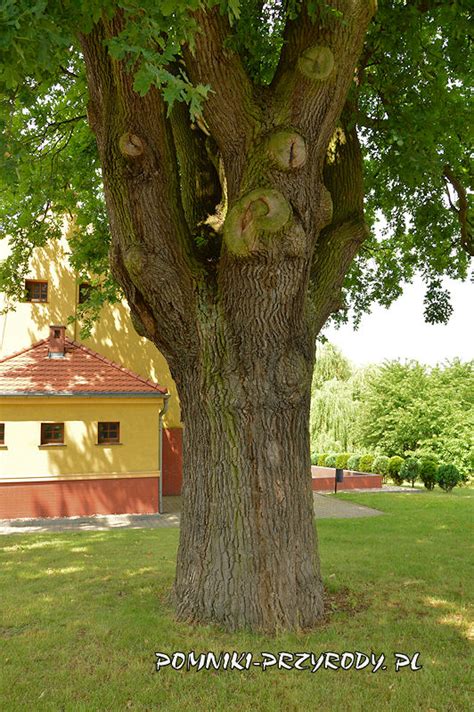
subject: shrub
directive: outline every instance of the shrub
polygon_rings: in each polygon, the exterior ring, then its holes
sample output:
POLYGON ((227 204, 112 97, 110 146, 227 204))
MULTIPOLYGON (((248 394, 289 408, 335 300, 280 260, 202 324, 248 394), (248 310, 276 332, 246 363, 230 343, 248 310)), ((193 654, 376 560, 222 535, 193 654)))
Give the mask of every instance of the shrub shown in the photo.
POLYGON ((373 455, 365 454, 360 458, 359 465, 359 472, 372 473, 372 466, 375 459, 373 455))
POLYGON ((424 458, 420 460, 420 468, 419 472, 420 478, 424 485, 428 490, 433 490, 436 482, 438 467, 436 463, 433 459, 424 458))
POLYGON ((318 455, 317 465, 320 466, 325 466, 326 458, 327 458, 327 454, 322 454, 318 455))
POLYGON ((341 453, 336 456, 336 465, 335 463, 336 468, 347 469, 349 457, 350 457, 350 453, 341 453))
POLYGON ((390 476, 393 481, 396 485, 401 485, 403 482, 403 478, 400 477, 400 470, 404 461, 402 457, 398 456, 394 456, 390 458, 388 470, 390 476))
POLYGON ((416 480, 419 474, 419 462, 414 458, 410 457, 405 460, 401 466, 400 471, 400 478, 407 481, 411 482, 413 488, 416 480))
POLYGON ((378 474, 382 475, 384 481, 388 474, 388 470, 390 459, 389 457, 382 455, 375 457, 373 465, 373 471, 378 474))
POLYGON ((437 483, 444 491, 448 492, 463 481, 463 476, 455 465, 449 464, 447 465, 440 465, 436 477, 437 483))
POLYGON ((311 452, 311 464, 313 465, 317 465, 318 463, 318 454, 314 452, 311 452))
POLYGON ((360 455, 356 454, 352 454, 348 459, 347 468, 350 470, 358 471, 359 467, 360 459, 360 455))
POLYGON ((332 453, 326 456, 325 465, 327 467, 333 468, 336 467, 336 455, 332 453))

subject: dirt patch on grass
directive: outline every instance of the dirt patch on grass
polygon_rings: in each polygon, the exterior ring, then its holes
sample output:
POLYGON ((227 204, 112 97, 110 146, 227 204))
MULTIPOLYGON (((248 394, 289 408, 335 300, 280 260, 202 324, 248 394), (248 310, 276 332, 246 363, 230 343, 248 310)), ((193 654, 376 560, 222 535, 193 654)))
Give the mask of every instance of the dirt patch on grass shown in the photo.
POLYGON ((320 625, 324 626, 328 625, 333 621, 334 617, 340 614, 350 614, 353 616, 366 610, 371 606, 371 602, 370 598, 366 592, 357 592, 353 591, 347 587, 343 587, 335 591, 329 591, 325 587, 324 594, 324 598, 325 612, 320 625))

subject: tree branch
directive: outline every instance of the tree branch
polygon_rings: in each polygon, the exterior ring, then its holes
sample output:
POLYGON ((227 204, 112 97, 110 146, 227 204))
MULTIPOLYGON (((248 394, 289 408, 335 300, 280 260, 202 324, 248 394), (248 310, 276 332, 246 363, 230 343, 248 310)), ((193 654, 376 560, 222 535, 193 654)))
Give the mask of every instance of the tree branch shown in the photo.
POLYGON ((197 124, 191 124, 188 108, 183 102, 174 104, 170 119, 180 170, 182 203, 189 229, 194 236, 204 229, 205 223, 209 220, 209 227, 218 227, 213 222, 213 217, 217 222, 216 210, 222 199, 224 190, 221 181, 217 148, 213 139, 200 130, 197 124))
POLYGON ((151 339, 171 358, 173 354, 185 352, 191 354, 194 341, 192 311, 194 299, 194 273, 199 273, 199 266, 193 258, 191 237, 181 202, 179 174, 173 138, 162 96, 152 87, 143 98, 133 90, 133 78, 123 62, 111 59, 103 42, 121 31, 120 14, 111 20, 99 22, 89 34, 80 37, 85 59, 90 97, 89 122, 96 135, 101 162, 112 237, 112 265, 113 271, 130 300, 137 317, 145 326, 151 339), (159 329, 146 318, 143 304, 149 304, 151 312, 161 316, 159 329))
POLYGON ((184 57, 188 74, 193 83, 211 84, 211 91, 206 100, 203 111, 203 117, 211 133, 217 144, 224 161, 229 193, 231 199, 238 193, 239 181, 255 125, 261 120, 261 113, 254 98, 252 85, 239 57, 228 45, 231 29, 227 19, 216 4, 212 9, 195 11, 194 15, 202 31, 196 34, 194 54, 189 48, 185 50, 184 57))
POLYGON ((312 18, 308 15, 306 2, 297 19, 288 21, 285 31, 285 41, 278 67, 271 86, 275 93, 275 99, 281 114, 289 124, 299 128, 306 137, 316 155, 323 155, 353 78, 353 71, 362 48, 366 30, 375 9, 375 3, 370 0, 356 0, 350 3, 339 0, 326 1, 325 14, 320 7, 312 18), (328 5, 333 12, 328 12, 328 5))
POLYGON ((333 203, 333 213, 332 222, 322 231, 314 252, 311 276, 310 296, 315 316, 317 332, 321 329, 329 316, 341 307, 341 290, 344 279, 352 261, 369 232, 364 219, 363 159, 357 134, 355 127, 349 130, 342 119, 341 127, 337 129, 329 148, 324 173, 324 182, 331 195, 333 203))
POLYGON ((455 191, 458 199, 458 207, 456 208, 452 203, 448 191, 448 197, 452 211, 457 215, 459 221, 461 232, 461 246, 469 255, 474 256, 474 238, 468 212, 469 207, 467 194, 466 190, 449 165, 444 166, 443 175, 455 191))

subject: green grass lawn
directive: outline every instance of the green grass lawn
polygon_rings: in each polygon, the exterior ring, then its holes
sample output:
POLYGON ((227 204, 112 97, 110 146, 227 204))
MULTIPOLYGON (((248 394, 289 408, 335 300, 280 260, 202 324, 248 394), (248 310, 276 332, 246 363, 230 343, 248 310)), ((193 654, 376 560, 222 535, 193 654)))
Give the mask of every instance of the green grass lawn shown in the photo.
POLYGON ((474 580, 469 556, 474 492, 466 489, 451 493, 337 495, 385 511, 384 517, 321 521, 318 526, 323 574, 328 593, 328 621, 311 633, 283 635, 275 639, 250 633, 228 634, 211 627, 194 627, 175 622, 168 598, 173 579, 178 530, 167 529, 1 536, 0 591, 1 600, 0 703, 1 710, 88 710, 206 710, 358 711, 364 709, 437 712, 469 710, 469 606, 474 580), (240 672, 154 670, 155 651, 180 651, 224 651, 293 651, 354 651, 386 653, 387 671, 292 671, 256 668, 240 672), (419 653, 423 670, 394 672, 393 652, 419 653))

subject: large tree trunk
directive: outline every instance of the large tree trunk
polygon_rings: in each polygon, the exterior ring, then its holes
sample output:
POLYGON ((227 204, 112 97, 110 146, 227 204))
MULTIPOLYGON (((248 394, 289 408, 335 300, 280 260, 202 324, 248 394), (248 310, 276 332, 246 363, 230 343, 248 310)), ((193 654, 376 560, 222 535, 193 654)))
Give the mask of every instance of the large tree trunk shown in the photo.
POLYGON ((361 154, 355 132, 340 127, 325 171, 328 145, 344 104, 373 7, 372 0, 329 0, 338 13, 312 21, 305 12, 288 24, 280 62, 271 86, 255 88, 227 41, 230 27, 218 7, 194 13, 203 31, 196 35, 194 53, 183 52, 190 80, 213 85, 205 105, 200 130, 179 106, 168 116, 161 95, 153 88, 142 98, 133 91, 133 80, 124 63, 110 60, 103 41, 120 33, 124 15, 102 20, 82 40, 90 94, 89 119, 97 138, 112 236, 111 267, 125 292, 137 330, 152 340, 166 357, 179 391, 185 429, 183 509, 175 591, 178 616, 185 620, 218 622, 230 629, 250 627, 272 631, 312 626, 324 610, 313 519, 309 453, 309 408, 315 337, 331 312, 338 307, 343 277, 365 234, 362 206, 361 154))
POLYGON ((308 627, 314 624, 323 611, 322 592, 313 521, 308 424, 313 351, 309 338, 299 339, 297 324, 284 324, 277 308, 272 315, 272 297, 265 299, 263 287, 259 318, 241 330, 240 323, 247 318, 245 301, 236 305, 234 313, 219 314, 219 305, 207 308, 206 321, 200 330, 200 347, 196 363, 182 373, 176 372, 184 422, 184 464, 183 509, 175 591, 178 617, 186 620, 219 622, 229 629, 247 626, 268 630, 308 627))

